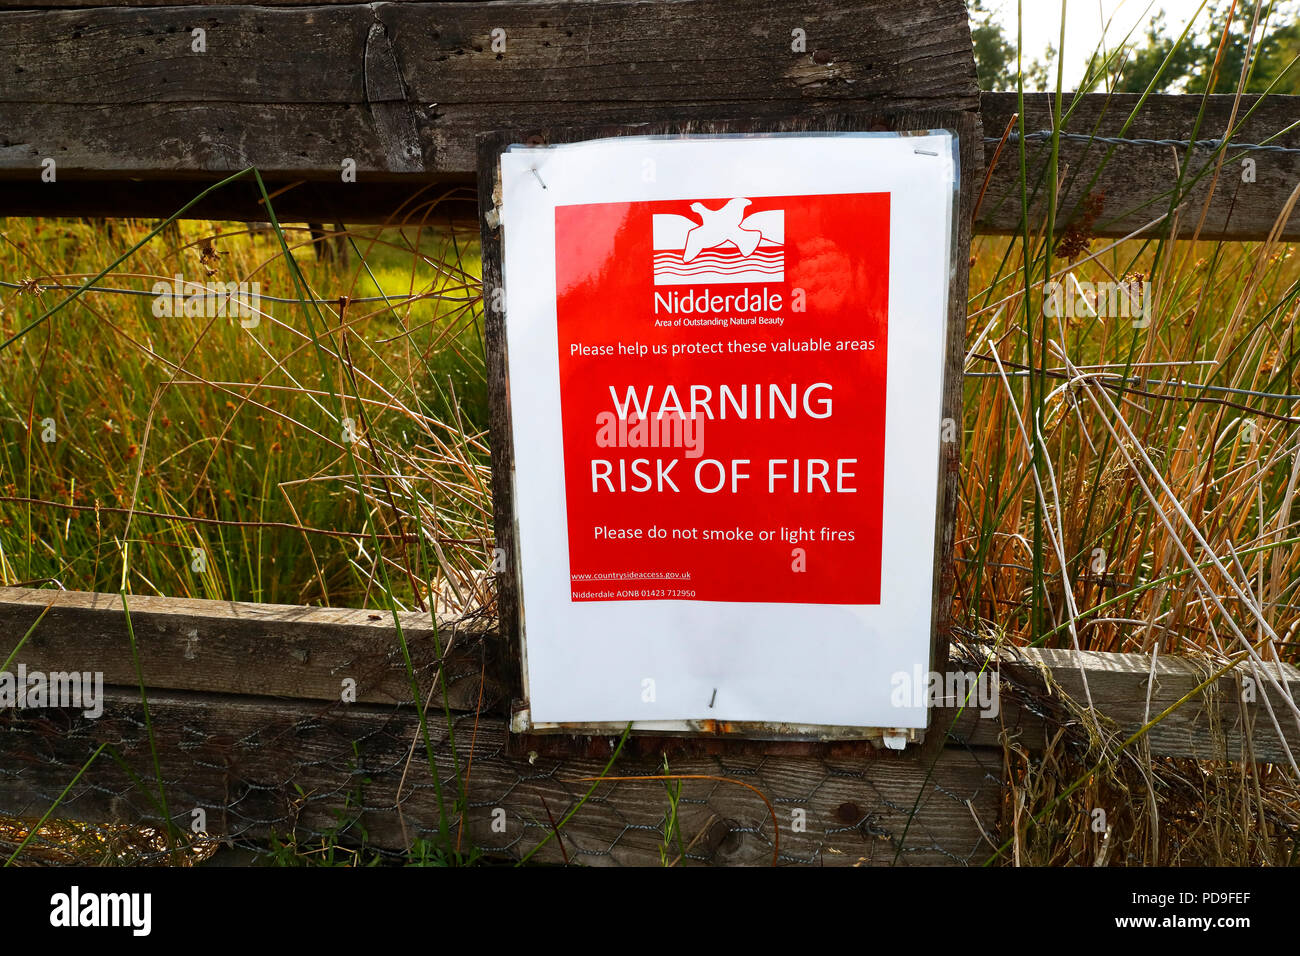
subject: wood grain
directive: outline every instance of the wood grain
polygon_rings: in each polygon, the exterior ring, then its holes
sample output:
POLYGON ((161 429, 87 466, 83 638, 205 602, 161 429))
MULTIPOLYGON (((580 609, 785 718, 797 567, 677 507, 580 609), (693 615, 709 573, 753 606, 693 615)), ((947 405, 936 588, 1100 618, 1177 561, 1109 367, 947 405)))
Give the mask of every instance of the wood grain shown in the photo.
MULTIPOLYGON (((357 675, 360 702, 409 706, 410 693, 388 612, 131 596, 132 627, 149 691, 202 691, 319 701, 323 707, 338 702, 341 676, 357 675)), ((997 716, 981 717, 976 706, 935 708, 930 719, 933 739, 970 748, 999 747, 1005 735, 1033 753, 1043 750, 1054 721, 1084 729, 1085 679, 1097 712, 1118 743, 1193 691, 1209 674, 1206 663, 1182 657, 1158 657, 1150 705, 1146 702, 1152 660, 1146 655, 1007 647, 997 657, 1003 680, 997 716), (1066 707, 1062 693, 1078 706, 1066 707)), ((9 666, 45 670, 102 670, 107 686, 138 687, 120 596, 0 587, 0 661, 7 657, 48 604, 49 612, 9 666)), ((1256 702, 1242 702, 1238 673, 1250 675, 1244 668, 1221 678, 1205 692, 1189 699, 1147 734, 1153 755, 1285 763, 1288 746, 1300 760, 1300 726, 1290 706, 1266 680, 1257 681, 1256 702), (1280 737, 1264 703, 1266 696, 1283 731, 1280 737)), ((472 631, 453 635, 444 628, 442 637, 453 642, 445 657, 451 710, 464 713, 477 709, 479 673, 486 672, 483 708, 499 715, 518 686, 517 661, 497 637, 472 631)), ((642 733, 639 752, 702 755, 864 756, 876 752, 870 745, 851 741, 746 741, 721 733, 684 738, 642 733)), ((608 755, 618 732, 584 738, 511 735, 513 750, 593 756, 608 755)), ((436 667, 432 628, 420 614, 401 614, 400 618, 423 688, 436 667)), ((1290 665, 1272 665, 1275 679, 1300 700, 1300 671, 1290 665)), ((965 656, 950 669, 969 673, 980 669, 983 663, 965 656)))
MULTIPOLYGON (((427 183, 473 183, 478 135, 489 129, 822 115, 867 107, 981 109, 987 134, 998 138, 1017 108, 1015 93, 977 93, 965 7, 957 0, 855 3, 815 0, 793 11, 756 0, 684 0, 672 3, 325 3, 125 4, 44 0, 0 13, 0 61, 9 64, 0 99, 0 215, 168 215, 215 178, 255 165, 274 189, 304 181, 312 187, 286 196, 282 215, 317 221, 380 222, 427 183), (339 172, 344 158, 356 161, 359 181, 343 184, 339 172), (58 182, 40 183, 41 161, 57 160, 58 182), (206 30, 207 52, 191 50, 191 29, 206 30), (791 51, 791 30, 805 30, 807 50, 791 51), (505 30, 506 51, 492 50, 492 30, 505 30)), ((1066 141, 1060 227, 1078 219, 1085 196, 1104 196, 1103 211, 1090 232, 1105 237, 1124 236, 1167 211, 1180 165, 1192 188, 1179 226, 1182 236, 1195 228, 1208 187, 1208 151, 1163 146, 1103 145, 1066 141)), ((1066 131, 1155 139, 1216 138, 1300 146, 1300 129, 1288 129, 1300 114, 1296 96, 1242 97, 1231 131, 1234 97, 1151 96, 1129 122, 1137 101, 1134 95, 1090 94, 1067 101, 1066 131)), ((1205 238, 1263 238, 1300 178, 1300 154, 1257 152, 1255 183, 1242 183, 1238 156, 1224 171, 1201 232, 1205 238)), ((1019 231, 1021 186, 1014 147, 996 164, 974 231, 1011 234, 1019 231)), ((265 219, 252 189, 233 187, 193 211, 194 216, 265 219)), ((1050 148, 1036 140, 1027 145, 1032 223, 1042 223, 1042 170, 1050 148)), ((1047 94, 1027 96, 1025 126, 1031 132, 1052 127, 1047 94)), ((1300 216, 1292 216, 1282 235, 1300 237, 1300 216)))
MULTIPOLYGON (((978 101, 965 7, 959 0, 920 0, 907 4, 813 0, 794 13, 759 0, 685 0, 673 3, 385 3, 285 8, 227 5, 0 12, 0 61, 12 65, 0 90, 4 134, 0 162, 9 173, 38 170, 41 157, 55 156, 64 170, 152 175, 167 168, 234 171, 254 163, 268 176, 302 170, 324 143, 357 149, 359 172, 414 173, 473 169, 477 133, 539 120, 549 125, 639 122, 657 116, 713 118, 829 112, 866 101, 975 110, 978 101), (272 135, 278 117, 308 115, 315 119, 272 135), (205 30, 206 53, 192 51, 191 30, 205 30), (807 32, 807 51, 791 50, 794 28, 807 32), (505 51, 492 49, 492 31, 505 30, 505 51), (56 127, 40 119, 53 107, 61 116, 56 127), (188 111, 158 124, 177 103, 188 111)), ((341 153, 322 168, 337 176, 341 153)))
MULTIPOLYGON (((376 703, 411 703, 412 692, 391 612, 133 596, 129 598, 130 622, 146 687, 331 701, 340 699, 344 678, 355 679, 358 701, 376 703)), ((40 624, 19 650, 9 670, 25 663, 29 670, 99 671, 108 685, 138 686, 138 680, 120 595, 0 587, 0 662, 7 658, 47 607, 40 624)), ((476 706, 485 655, 492 664, 484 694, 489 705, 502 701, 505 692, 498 678, 499 642, 487 634, 444 627, 436 633, 426 614, 404 613, 397 615, 422 692, 425 696, 442 660, 451 703, 459 710, 476 706)))
MULTIPOLYGON (((354 816, 374 845, 397 850, 438 831, 438 807, 413 708, 407 705, 344 704, 314 670, 348 653, 386 662, 391 623, 372 620, 370 612, 134 597, 131 618, 146 678, 153 731, 171 814, 184 826, 196 807, 207 811, 209 832, 225 838, 260 839, 292 832, 305 841, 354 816), (320 701, 159 689, 154 679, 167 673, 200 687, 231 686, 265 694, 320 686, 320 701)), ((784 864, 973 863, 990 853, 985 832, 995 839, 1002 795, 1001 743, 1005 737, 1032 754, 1064 728, 1082 741, 1087 736, 1085 677, 1102 726, 1115 745, 1205 682, 1211 667, 1185 658, 1159 658, 1154 666, 1146 655, 1005 648, 996 659, 1004 680, 996 718, 946 707, 933 711, 932 738, 949 746, 894 754, 847 742, 812 743, 642 736, 628 743, 614 773, 643 776, 661 771, 665 756, 673 773, 707 775, 755 784, 777 807, 784 864), (806 831, 791 829, 794 809, 806 811, 806 831)), ((509 734, 490 694, 480 716, 463 693, 451 713, 454 748, 438 707, 429 716, 438 777, 453 799, 455 774, 475 752, 465 818, 466 838, 502 858, 519 858, 550 831, 547 810, 559 817, 573 807, 615 750, 615 737, 541 738, 509 734), (506 831, 493 830, 493 810, 505 809, 506 831)), ((112 747, 74 787, 62 812, 89 822, 160 820, 155 796, 132 780, 154 780, 150 742, 137 688, 107 687, 100 719, 59 708, 0 712, 0 812, 33 818, 44 813, 101 742, 112 747)), ((1300 750, 1298 723, 1282 696, 1261 681, 1254 702, 1243 702, 1237 678, 1230 674, 1181 705, 1145 736, 1151 755, 1281 763, 1300 750), (1265 697, 1280 720, 1281 737, 1266 714, 1265 697)), ((49 670, 111 668, 115 679, 126 671, 126 623, 113 595, 3 589, 0 593, 0 633, 5 651, 25 634, 36 611, 56 599, 20 660, 49 670)), ((658 864, 666 796, 661 781, 607 783, 571 821, 563 839, 571 859, 592 864, 658 864)), ((686 781, 681 812, 690 863, 764 864, 772 859, 771 823, 761 799, 733 782, 686 781)), ((1276 664, 1271 670, 1293 698, 1300 689, 1300 670, 1276 664)), ((408 620, 408 639, 418 646, 421 621, 408 620)), ((552 844, 536 858, 559 862, 562 853, 552 844)))
MULTIPOLYGON (((1189 238, 1196 229, 1210 192, 1216 160, 1210 149, 1163 145, 1122 145, 1066 140, 1061 143, 1061 194, 1057 221, 1062 229, 1080 218, 1087 196, 1101 199, 1100 213, 1090 233, 1100 236, 1125 236, 1170 211, 1181 168, 1184 187, 1176 194, 1185 207, 1178 219, 1178 237, 1189 238)), ((1076 134, 1134 139, 1207 140, 1227 138, 1232 142, 1300 148, 1300 96, 1210 96, 1155 95, 1138 107, 1138 94, 1090 94, 1077 98, 1066 96, 1064 129, 1076 134)), ((1261 239, 1267 236, 1300 179, 1300 153, 1229 150, 1200 234, 1203 238, 1261 239), (1255 182, 1242 182, 1244 157, 1255 160, 1255 182)), ((1021 196, 1016 146, 1009 144, 994 168, 976 227, 983 232, 1017 233, 1021 226, 1021 196)), ((1031 227, 1042 230, 1045 220, 1045 169, 1050 144, 1037 140, 1029 144, 1028 177, 1031 227)), ((1000 138, 1017 111, 1016 94, 985 94, 980 97, 986 136, 1000 138)), ((1051 106, 1048 94, 1026 95, 1024 125, 1027 133, 1052 129, 1051 106)), ((1300 239, 1300 214, 1292 215, 1282 231, 1283 238, 1300 239)), ((1168 219, 1145 235, 1166 234, 1168 219)))
MULTIPOLYGON (((336 810, 356 824, 342 839, 367 831, 371 845, 395 849, 437 834, 440 813, 422 743, 406 767, 419 727, 410 711, 276 702, 165 692, 149 696, 150 713, 169 810, 180 826, 189 827, 195 807, 204 809, 212 836, 249 840, 296 832, 304 842, 337 824, 336 810)), ((690 844, 686 864, 769 865, 773 855, 773 822, 761 797, 733 780, 756 786, 776 807, 782 863, 819 865, 964 864, 982 862, 993 850, 980 831, 996 832, 1000 800, 1000 757, 950 749, 934 765, 894 755, 846 758, 772 758, 761 755, 674 759, 669 772, 725 778, 684 781, 680 811, 684 843, 690 844), (795 809, 805 811, 806 831, 794 830, 795 809)), ((550 832, 548 812, 559 819, 575 806, 609 759, 507 755, 503 723, 485 716, 474 733, 472 715, 462 715, 455 723, 455 749, 446 742, 446 726, 431 727, 443 789, 449 801, 455 799, 453 752, 463 771, 474 743, 463 841, 496 857, 518 859, 550 832), (492 829, 495 808, 504 809, 505 832, 492 829)), ((0 808, 27 818, 41 815, 100 743, 108 741, 121 760, 152 787, 155 779, 139 696, 113 691, 101 718, 92 721, 70 712, 13 711, 3 719, 0 808)), ((568 858, 586 865, 658 865, 667 795, 662 781, 604 783, 562 831, 568 858)), ((60 813, 89 822, 161 820, 156 800, 134 783, 118 763, 106 755, 92 765, 61 806, 60 813)), ((663 756, 620 759, 610 773, 641 776, 663 772, 663 756)), ((553 840, 534 860, 560 863, 563 853, 553 840)), ((449 811, 452 836, 460 817, 449 811)))
MULTIPOLYGON (((274 200, 280 219, 382 224, 397 213, 399 219, 474 218, 473 201, 439 199, 452 187, 473 188, 474 166, 458 167, 474 138, 491 123, 519 119, 502 103, 482 114, 482 125, 464 128, 465 143, 433 159, 422 174, 393 172, 375 115, 362 104, 324 106, 311 104, 141 103, 99 108, 75 104, 44 104, 39 108, 0 101, 0 215, 128 215, 159 218, 169 216, 219 176, 252 165, 282 169, 263 173, 271 192, 291 187, 274 200), (38 183, 40 156, 59 159, 59 183, 38 183), (358 183, 340 183, 340 156, 357 160, 358 183)), ((1120 146, 1107 160, 1108 145, 1065 141, 1062 145, 1064 196, 1059 223, 1063 229, 1078 218, 1080 198, 1089 192, 1105 196, 1101 216, 1090 232, 1103 238, 1128 235, 1166 212, 1176 177, 1175 157, 1186 154, 1172 147, 1120 146)), ((1300 153, 1232 152, 1237 161, 1226 164, 1201 233, 1204 238, 1260 239, 1268 235, 1300 177, 1300 153), (1256 183, 1241 183, 1241 155, 1256 160, 1256 183)), ((973 228, 978 235, 1019 232, 1020 185, 1015 145, 1008 145, 993 170, 973 228)), ((1277 136, 1300 116, 1300 97, 1243 97, 1237 113, 1246 118, 1232 140, 1300 147, 1300 128, 1277 136)), ((1147 138, 1190 137, 1201 98, 1151 97, 1127 136, 1147 138)), ((231 185, 192 209, 190 217, 262 221, 267 217, 251 179, 231 185)), ((1070 118, 1070 130, 1119 133, 1128 114, 1123 96, 1085 95, 1070 118)), ((985 136, 999 139, 1015 111, 1015 94, 982 94, 985 136)), ((1042 170, 1049 146, 1036 140, 1028 144, 1032 222, 1042 226, 1042 170)), ((1226 130, 1233 97, 1209 97, 1198 138, 1216 138, 1226 130)), ((1178 234, 1188 236, 1199 218, 1209 183, 1209 173, 1194 183, 1178 234)), ((729 110, 699 103, 672 107, 673 115, 711 117, 729 110)), ((1031 95, 1028 131, 1050 127, 1041 99, 1031 95)), ((1187 183, 1191 183, 1210 157, 1201 149, 1193 152, 1187 183)), ((418 137, 432 136, 422 105, 413 105, 418 137)), ((1293 215, 1281 230, 1284 239, 1300 238, 1300 215, 1293 215)), ((596 105, 591 116, 614 112, 596 105)), ((639 116, 663 115, 649 106, 639 116)))
MULTIPOLYGON (((170 196, 127 184, 131 179, 180 183, 256 166, 267 180, 289 183, 301 177, 338 191, 325 217, 367 222, 385 219, 394 206, 366 195, 396 178, 416 187, 434 178, 471 182, 480 132, 536 124, 551 126, 637 123, 672 118, 710 120, 800 114, 814 117, 871 103, 878 107, 936 106, 973 111, 979 103, 965 9, 960 0, 921 0, 908 4, 814 0, 794 12, 757 0, 684 0, 672 3, 394 3, 297 6, 227 4, 0 11, 0 62, 11 64, 0 92, 0 214, 49 209, 66 213, 95 200, 95 190, 59 195, 78 182, 110 182, 125 215, 168 215, 170 196), (50 156, 58 162, 59 181, 40 184, 41 161, 50 156), (357 162, 358 183, 341 183, 340 164, 347 157, 357 162), (206 30, 206 53, 191 50, 194 28, 206 30), (492 30, 505 30, 506 51, 492 49, 492 30), (791 50, 794 29, 806 33, 806 50, 791 50)), ((245 190, 231 190, 228 215, 264 218, 245 190)))
MULTIPOLYGON (((1253 702, 1244 700, 1242 677, 1253 673, 1244 665, 1224 676, 1165 717, 1145 735, 1145 744, 1155 756, 1184 756, 1215 760, 1238 760, 1287 764, 1289 751, 1300 763, 1300 721, 1293 707, 1300 698, 1300 670, 1289 664, 1270 664, 1257 675, 1253 702), (1289 704, 1267 679, 1269 673, 1293 702, 1289 704), (1269 706, 1278 720, 1276 725, 1269 717, 1269 706)), ((1119 744, 1193 691, 1217 669, 1208 663, 1179 657, 1158 657, 1153 667, 1148 655, 1048 649, 1006 651, 1003 670, 1022 684, 1054 687, 1054 697, 1063 692, 1078 705, 1085 708, 1090 693, 1102 726, 1119 744)), ((1078 729, 1086 727, 1087 715, 1076 710, 1064 716, 1078 729)), ((1021 740, 1028 750, 1040 749, 1030 733, 1021 740)))

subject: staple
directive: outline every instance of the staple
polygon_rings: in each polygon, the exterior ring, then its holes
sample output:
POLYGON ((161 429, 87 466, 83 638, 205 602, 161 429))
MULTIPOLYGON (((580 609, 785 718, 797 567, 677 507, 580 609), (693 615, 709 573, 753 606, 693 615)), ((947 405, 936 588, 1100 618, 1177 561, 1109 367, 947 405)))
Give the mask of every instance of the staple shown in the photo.
POLYGON ((936 156, 939 154, 934 151, 924 149, 916 148, 913 153, 917 154, 931 156, 936 156))
POLYGON ((712 709, 716 700, 717 688, 715 687, 713 691, 709 705, 709 708, 712 709))
POLYGON ((541 185, 544 190, 548 188, 541 176, 536 166, 532 166, 530 171, 531 171, 541 185))

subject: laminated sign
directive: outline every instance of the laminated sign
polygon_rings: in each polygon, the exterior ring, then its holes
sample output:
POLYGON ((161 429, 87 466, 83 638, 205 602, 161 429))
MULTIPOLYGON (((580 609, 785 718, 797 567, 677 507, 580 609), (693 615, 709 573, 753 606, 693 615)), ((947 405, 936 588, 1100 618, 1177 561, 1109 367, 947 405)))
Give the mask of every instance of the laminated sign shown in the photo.
POLYGON ((929 673, 944 364, 957 166, 954 135, 935 131, 913 135, 856 133, 629 137, 506 151, 500 157, 500 214, 518 590, 531 724, 627 722, 656 726, 704 719, 905 730, 926 727, 925 675, 929 673))

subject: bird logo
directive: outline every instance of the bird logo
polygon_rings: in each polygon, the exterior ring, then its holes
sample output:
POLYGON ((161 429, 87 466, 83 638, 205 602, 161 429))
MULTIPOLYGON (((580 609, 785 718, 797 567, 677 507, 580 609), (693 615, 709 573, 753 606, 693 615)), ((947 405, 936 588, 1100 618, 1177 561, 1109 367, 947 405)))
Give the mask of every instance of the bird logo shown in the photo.
POLYGON ((667 213, 653 215, 654 279, 656 285, 732 282, 771 282, 784 280, 784 211, 777 209, 745 214, 754 201, 738 197, 725 200, 715 209, 716 201, 693 201, 688 207, 695 217, 667 213))
POLYGON ((761 230, 744 228, 741 223, 745 208, 751 205, 751 200, 738 198, 728 201, 720 210, 710 210, 700 202, 692 203, 690 208, 701 218, 701 224, 688 230, 682 261, 691 262, 703 249, 729 242, 735 245, 745 257, 752 255, 762 240, 761 230))

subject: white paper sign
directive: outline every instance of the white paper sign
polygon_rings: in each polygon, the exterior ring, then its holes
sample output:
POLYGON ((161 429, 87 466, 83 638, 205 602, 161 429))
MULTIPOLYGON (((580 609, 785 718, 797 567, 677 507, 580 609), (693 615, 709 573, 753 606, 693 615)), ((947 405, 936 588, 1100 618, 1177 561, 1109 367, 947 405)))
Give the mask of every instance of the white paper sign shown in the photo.
POLYGON ((924 679, 929 666, 941 407, 956 171, 953 136, 938 131, 924 135, 852 134, 619 138, 543 148, 512 148, 501 157, 504 288, 526 689, 533 722, 640 722, 706 719, 893 728, 925 727, 924 679))

